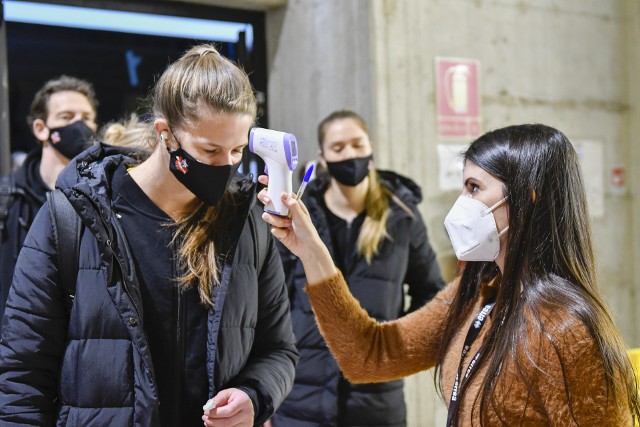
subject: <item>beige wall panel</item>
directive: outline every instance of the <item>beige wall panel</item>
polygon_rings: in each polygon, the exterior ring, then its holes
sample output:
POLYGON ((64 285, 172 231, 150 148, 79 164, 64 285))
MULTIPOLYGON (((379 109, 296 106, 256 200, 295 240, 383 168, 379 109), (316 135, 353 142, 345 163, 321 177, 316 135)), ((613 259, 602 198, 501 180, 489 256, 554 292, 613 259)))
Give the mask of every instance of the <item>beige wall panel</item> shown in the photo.
MULTIPOLYGON (((373 30, 376 92, 376 121, 379 143, 389 143, 388 148, 378 147, 378 163, 404 172, 418 180, 423 186, 427 202, 423 206, 435 247, 443 257, 452 252, 441 222, 456 194, 452 192, 444 194, 437 189, 437 174, 435 130, 433 59, 436 55, 480 59, 482 66, 481 87, 485 130, 526 122, 541 122, 557 127, 573 139, 596 139, 605 145, 604 172, 625 159, 626 143, 622 135, 629 106, 626 100, 626 73, 627 51, 622 48, 626 37, 623 2, 497 1, 375 1, 373 30)), ((623 197, 606 194, 606 217, 595 221, 594 226, 603 285, 609 301, 627 306, 617 312, 624 318, 629 312, 631 271, 622 267, 630 261, 624 250, 618 249, 629 228, 629 201, 623 197)), ((622 325, 628 340, 634 340, 633 327, 622 325)))
MULTIPOLYGON (((630 106, 626 128, 628 132, 623 136, 628 148, 625 152, 621 163, 626 167, 627 198, 631 199, 631 206, 628 210, 631 226, 626 232, 624 241, 631 240, 629 250, 628 262, 621 267, 631 274, 632 294, 631 302, 633 306, 624 322, 633 328, 633 339, 632 344, 636 347, 640 347, 640 319, 638 314, 640 303, 640 82, 638 78, 640 74, 640 24, 640 2, 636 0, 628 0, 624 9, 626 21, 624 27, 626 31, 625 44, 625 51, 627 55, 627 67, 625 79, 628 83, 627 100, 630 106)), ((629 246, 621 245, 624 249, 629 246)))

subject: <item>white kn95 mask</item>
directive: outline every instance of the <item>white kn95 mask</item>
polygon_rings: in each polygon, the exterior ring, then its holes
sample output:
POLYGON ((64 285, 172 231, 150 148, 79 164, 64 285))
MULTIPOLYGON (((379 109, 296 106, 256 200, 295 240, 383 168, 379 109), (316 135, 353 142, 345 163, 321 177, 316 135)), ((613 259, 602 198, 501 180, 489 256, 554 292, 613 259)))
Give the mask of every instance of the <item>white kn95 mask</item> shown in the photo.
POLYGON ((507 196, 489 208, 480 201, 467 196, 460 196, 455 203, 446 217, 444 223, 457 257, 460 261, 493 261, 498 256, 500 249, 499 238, 507 231, 508 227, 498 233, 493 211, 507 200, 507 196))

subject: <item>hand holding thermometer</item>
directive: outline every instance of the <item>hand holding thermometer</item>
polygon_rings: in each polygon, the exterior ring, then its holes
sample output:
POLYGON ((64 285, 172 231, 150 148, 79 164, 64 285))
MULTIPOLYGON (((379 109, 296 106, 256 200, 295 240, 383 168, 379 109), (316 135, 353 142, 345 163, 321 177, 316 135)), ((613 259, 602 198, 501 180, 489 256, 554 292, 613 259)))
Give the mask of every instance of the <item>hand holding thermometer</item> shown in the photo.
POLYGON ((266 212, 282 216, 287 216, 289 212, 287 207, 282 202, 280 196, 283 192, 288 194, 292 192, 292 172, 297 168, 298 158, 297 141, 294 135, 291 134, 263 128, 254 128, 250 130, 249 146, 249 150, 262 158, 266 165, 266 172, 269 177, 269 184, 267 190, 268 196, 271 201, 264 209, 266 212))

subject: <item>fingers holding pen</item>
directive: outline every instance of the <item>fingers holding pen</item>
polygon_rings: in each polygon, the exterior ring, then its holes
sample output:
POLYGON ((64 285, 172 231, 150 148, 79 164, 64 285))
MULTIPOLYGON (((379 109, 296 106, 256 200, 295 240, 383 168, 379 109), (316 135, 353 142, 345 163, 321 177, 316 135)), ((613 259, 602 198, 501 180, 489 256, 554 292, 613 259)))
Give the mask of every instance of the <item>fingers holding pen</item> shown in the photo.
MULTIPOLYGON (((284 244, 291 252, 300 257, 312 252, 314 248, 322 244, 320 239, 312 223, 308 210, 301 200, 297 200, 295 195, 292 194, 282 193, 280 197, 282 202, 289 212, 289 216, 287 217, 272 214, 265 212, 262 217, 266 222, 272 226, 272 234, 284 244)), ((258 198, 265 206, 270 204, 272 201, 268 194, 267 188, 265 188, 258 193, 258 198)), ((258 177, 259 182, 263 184, 268 184, 269 178, 265 174, 258 177)))
POLYGON ((293 253, 299 257, 303 265, 307 279, 311 283, 318 283, 333 275, 335 275, 337 271, 330 254, 320 237, 312 222, 311 218, 307 209, 301 200, 297 200, 294 196, 283 193, 281 197, 283 203, 289 210, 291 217, 291 226, 283 229, 281 241, 293 253))
POLYGON ((271 227, 271 234, 286 246, 290 250, 297 255, 296 237, 293 231, 292 223, 292 219, 285 217, 265 212, 262 215, 262 219, 266 221, 271 227))
POLYGON ((297 200, 297 199, 296 195, 292 195, 296 203, 297 208, 299 208, 300 212, 306 216, 310 216, 308 209, 307 210, 306 206, 302 200, 303 199, 297 200))
MULTIPOLYGON (((337 271, 330 254, 320 237, 312 222, 309 212, 303 202, 298 200, 294 194, 281 193, 281 201, 289 211, 290 218, 271 214, 264 212, 262 218, 272 226, 271 233, 295 255, 301 259, 309 283, 320 283, 328 277, 335 275, 337 271)), ((267 206, 271 201, 266 189, 262 189, 258 195, 259 200, 267 206)), ((259 176, 259 183, 268 184, 268 176, 259 176)))
POLYGON ((292 194, 282 193, 281 196, 282 203, 288 208, 289 212, 289 217, 293 219, 294 218, 297 220, 302 220, 304 216, 309 216, 309 213, 307 209, 302 200, 298 200, 296 194, 292 194))
MULTIPOLYGON (((290 218, 270 214, 265 212, 262 217, 272 227, 271 231, 274 236, 295 255, 301 259, 309 283, 319 283, 336 273, 336 268, 329 252, 317 232, 306 207, 302 201, 296 199, 295 195, 282 193, 281 197, 282 203, 289 209, 290 218)), ((266 190, 262 190, 257 197, 267 205, 270 201, 266 190)))

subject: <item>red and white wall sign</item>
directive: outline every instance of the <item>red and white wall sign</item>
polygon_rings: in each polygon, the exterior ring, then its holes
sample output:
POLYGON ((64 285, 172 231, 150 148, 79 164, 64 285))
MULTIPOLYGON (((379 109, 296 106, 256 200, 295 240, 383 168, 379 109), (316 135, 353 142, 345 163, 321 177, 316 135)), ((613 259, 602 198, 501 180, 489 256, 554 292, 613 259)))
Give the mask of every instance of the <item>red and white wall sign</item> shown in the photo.
POLYGON ((625 168, 621 166, 616 166, 611 168, 611 184, 613 187, 620 188, 624 188, 625 186, 625 168))
POLYGON ((480 77, 480 61, 470 59, 435 57, 437 101, 437 139, 452 140, 468 140, 477 138, 482 132, 481 127, 479 81, 480 77))

